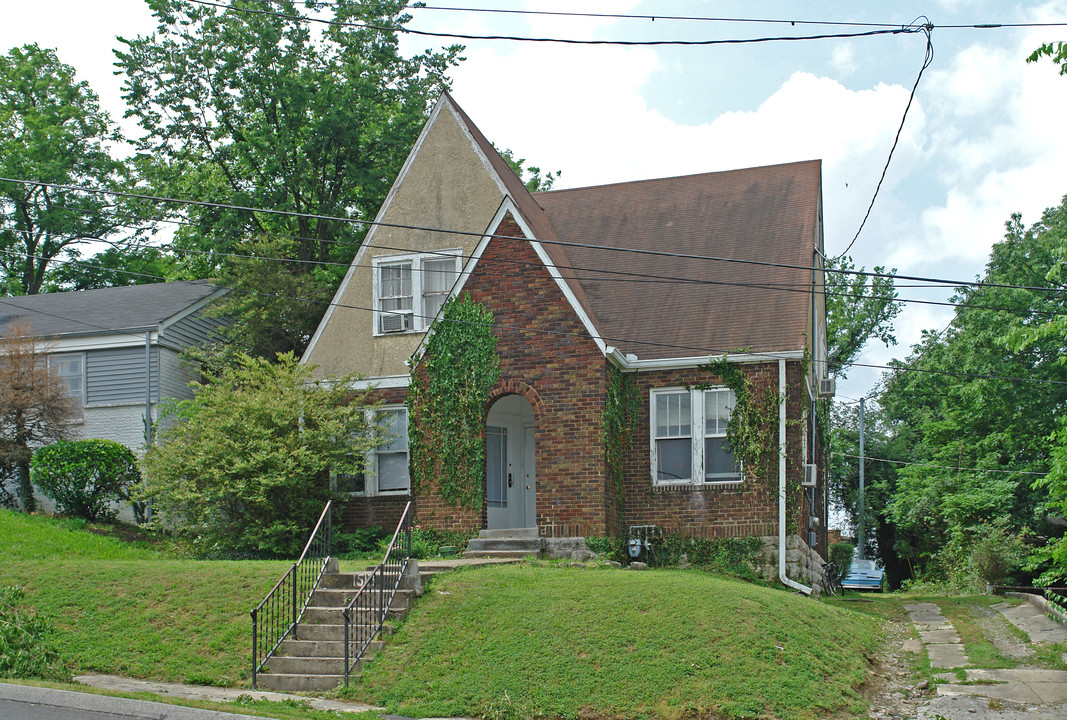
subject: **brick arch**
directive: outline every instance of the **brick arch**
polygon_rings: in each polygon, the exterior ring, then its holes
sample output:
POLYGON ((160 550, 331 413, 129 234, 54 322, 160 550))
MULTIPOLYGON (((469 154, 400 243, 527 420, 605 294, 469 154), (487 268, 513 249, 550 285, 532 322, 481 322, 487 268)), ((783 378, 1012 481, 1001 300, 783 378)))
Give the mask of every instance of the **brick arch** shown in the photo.
POLYGON ((486 416, 494 403, 501 398, 508 395, 517 395, 523 397, 533 408, 536 423, 539 427, 546 409, 544 402, 535 388, 520 380, 506 380, 498 383, 491 391, 485 407, 486 416))

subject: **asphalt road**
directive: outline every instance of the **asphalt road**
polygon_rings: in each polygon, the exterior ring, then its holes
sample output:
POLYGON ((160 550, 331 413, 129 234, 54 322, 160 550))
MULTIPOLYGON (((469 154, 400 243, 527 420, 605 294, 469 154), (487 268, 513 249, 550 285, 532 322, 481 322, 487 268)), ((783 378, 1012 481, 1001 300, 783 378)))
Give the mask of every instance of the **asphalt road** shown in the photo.
POLYGON ((0 719, 5 720, 264 720, 250 716, 190 708, 146 701, 111 697, 68 691, 0 683, 0 719))

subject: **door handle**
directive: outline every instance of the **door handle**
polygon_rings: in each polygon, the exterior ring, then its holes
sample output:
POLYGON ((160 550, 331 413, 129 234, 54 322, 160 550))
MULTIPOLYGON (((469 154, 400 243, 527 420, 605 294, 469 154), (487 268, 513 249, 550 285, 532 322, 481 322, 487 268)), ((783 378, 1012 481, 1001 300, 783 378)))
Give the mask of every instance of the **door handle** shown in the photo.
POLYGON ((513 481, 512 474, 508 472, 508 486, 510 489, 513 485, 513 481))

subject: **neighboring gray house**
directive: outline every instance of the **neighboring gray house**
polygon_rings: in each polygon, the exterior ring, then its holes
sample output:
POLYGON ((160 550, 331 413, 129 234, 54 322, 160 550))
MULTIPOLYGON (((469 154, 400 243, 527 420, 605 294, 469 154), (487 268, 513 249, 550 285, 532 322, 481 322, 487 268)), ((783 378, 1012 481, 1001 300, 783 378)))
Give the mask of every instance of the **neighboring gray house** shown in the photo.
POLYGON ((202 280, 197 280, 16 297, 0 298, 0 335, 6 334, 12 323, 22 320, 49 346, 49 365, 66 383, 82 414, 73 434, 78 438, 103 438, 121 442, 140 456, 146 447, 146 417, 156 422, 161 398, 190 398, 189 373, 180 357, 182 349, 207 343, 225 319, 205 317, 205 307, 228 291, 202 280))

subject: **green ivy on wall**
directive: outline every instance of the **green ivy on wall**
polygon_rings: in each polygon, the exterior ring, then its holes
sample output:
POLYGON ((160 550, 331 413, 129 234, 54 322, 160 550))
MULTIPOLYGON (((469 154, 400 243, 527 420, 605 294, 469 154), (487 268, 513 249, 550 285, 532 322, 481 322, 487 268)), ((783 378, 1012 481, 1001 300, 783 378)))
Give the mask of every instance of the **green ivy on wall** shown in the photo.
POLYGON ((748 475, 769 479, 777 479, 777 465, 780 453, 778 436, 779 406, 781 397, 774 386, 768 387, 761 394, 755 391, 750 380, 736 363, 721 358, 701 367, 720 377, 723 384, 734 392, 735 402, 727 428, 727 439, 748 475))
POLYGON ((434 325, 422 358, 413 369, 408 402, 410 416, 409 433, 413 495, 436 480, 441 496, 449 505, 480 509, 484 498, 485 448, 483 436, 484 411, 490 392, 500 376, 499 358, 496 351, 497 340, 492 331, 495 316, 488 308, 473 301, 468 293, 444 303, 440 318, 434 325))
POLYGON ((614 485, 621 533, 625 525, 623 514, 624 475, 623 471, 625 457, 632 445, 634 433, 637 426, 641 397, 632 375, 625 374, 617 367, 609 364, 606 399, 603 416, 603 426, 605 450, 605 463, 608 475, 614 485))

